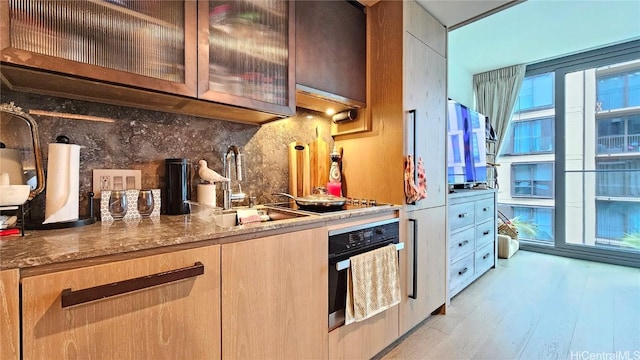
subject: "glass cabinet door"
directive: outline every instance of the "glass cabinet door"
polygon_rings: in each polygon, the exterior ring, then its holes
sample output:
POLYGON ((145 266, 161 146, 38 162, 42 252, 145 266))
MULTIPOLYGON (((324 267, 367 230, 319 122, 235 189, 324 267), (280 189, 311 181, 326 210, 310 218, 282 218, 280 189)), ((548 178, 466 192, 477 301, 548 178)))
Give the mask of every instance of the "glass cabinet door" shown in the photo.
POLYGON ((197 89, 196 36, 196 2, 192 0, 183 1, 127 0, 9 0, 0 6, 0 15, 4 24, 8 20, 8 36, 2 35, 1 44, 3 62, 123 84, 188 96, 196 96, 197 89))
POLYGON ((290 55, 294 38, 292 26, 294 1, 282 0, 229 0, 225 1, 203 1, 199 3, 199 86, 199 98, 284 115, 295 114, 294 93, 295 89, 293 72, 295 56, 290 55))

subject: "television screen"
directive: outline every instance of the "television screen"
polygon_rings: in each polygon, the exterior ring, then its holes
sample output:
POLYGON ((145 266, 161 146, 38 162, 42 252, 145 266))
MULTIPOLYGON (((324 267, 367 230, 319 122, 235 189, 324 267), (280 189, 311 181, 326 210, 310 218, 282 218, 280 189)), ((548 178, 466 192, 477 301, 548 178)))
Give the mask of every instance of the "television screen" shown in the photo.
POLYGON ((453 100, 449 100, 448 105, 448 157, 447 165, 448 169, 448 183, 453 185, 480 183, 486 183, 487 179, 486 158, 485 126, 487 117, 453 100))

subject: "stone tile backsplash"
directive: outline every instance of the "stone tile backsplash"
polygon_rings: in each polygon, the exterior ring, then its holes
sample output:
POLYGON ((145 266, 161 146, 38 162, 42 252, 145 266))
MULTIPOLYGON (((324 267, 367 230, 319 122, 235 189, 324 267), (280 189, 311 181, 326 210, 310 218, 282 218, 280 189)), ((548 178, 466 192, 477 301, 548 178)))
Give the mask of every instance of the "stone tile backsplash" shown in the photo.
MULTIPOLYGON (((207 160, 209 167, 222 174, 222 155, 230 145, 237 145, 244 155, 247 179, 241 184, 244 192, 257 197, 258 203, 274 201, 270 194, 276 192, 288 192, 288 166, 287 145, 293 141, 309 142, 315 139, 317 127, 321 137, 332 146, 333 141, 330 135, 330 119, 327 115, 299 108, 296 117, 279 120, 259 126, 104 104, 27 93, 9 90, 3 87, 0 96, 1 103, 13 102, 25 111, 36 110, 59 113, 89 115, 99 120, 75 120, 56 116, 32 115, 38 124, 45 171, 48 157, 48 143, 54 143, 57 135, 67 135, 73 143, 82 145, 80 153, 80 217, 88 216, 87 196, 92 190, 92 169, 139 169, 142 173, 142 189, 164 188, 164 158, 189 158, 194 166, 201 159, 207 160), (100 117, 114 122, 99 121, 100 117)), ((32 207, 35 218, 42 218, 44 212, 45 192, 33 199, 32 207)), ((193 167, 192 197, 195 201, 195 186, 199 180, 193 167)), ((217 189, 218 204, 221 204, 221 189, 217 189)))

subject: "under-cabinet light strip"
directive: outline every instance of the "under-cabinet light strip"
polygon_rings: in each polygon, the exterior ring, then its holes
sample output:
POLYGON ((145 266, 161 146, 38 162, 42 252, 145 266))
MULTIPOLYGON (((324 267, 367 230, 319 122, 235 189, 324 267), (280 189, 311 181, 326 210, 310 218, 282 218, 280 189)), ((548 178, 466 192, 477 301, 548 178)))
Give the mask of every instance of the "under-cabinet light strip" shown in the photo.
POLYGON ((68 119, 79 120, 102 122, 112 123, 116 121, 113 119, 86 115, 65 113, 52 112, 39 110, 29 110, 29 114, 34 115, 54 117, 64 118, 68 119))

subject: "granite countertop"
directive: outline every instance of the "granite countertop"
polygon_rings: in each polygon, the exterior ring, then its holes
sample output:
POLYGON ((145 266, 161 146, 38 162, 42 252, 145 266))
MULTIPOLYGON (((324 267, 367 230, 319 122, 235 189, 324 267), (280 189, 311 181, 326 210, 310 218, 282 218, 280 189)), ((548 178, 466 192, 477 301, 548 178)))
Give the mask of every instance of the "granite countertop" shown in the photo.
POLYGON ((162 216, 155 219, 147 218, 131 223, 116 221, 110 224, 98 222, 94 224, 81 227, 55 230, 27 230, 24 237, 18 236, 11 236, 0 238, 0 270, 16 268, 26 268, 116 254, 208 240, 217 240, 221 243, 233 237, 255 234, 259 238, 259 233, 271 230, 278 230, 305 225, 314 225, 323 226, 326 222, 373 214, 399 210, 401 206, 379 206, 319 215, 311 215, 282 220, 248 224, 226 228, 216 227, 215 222, 188 215, 162 216))

